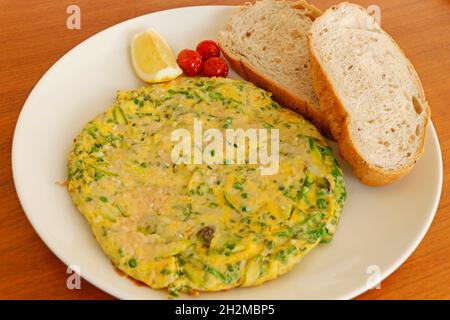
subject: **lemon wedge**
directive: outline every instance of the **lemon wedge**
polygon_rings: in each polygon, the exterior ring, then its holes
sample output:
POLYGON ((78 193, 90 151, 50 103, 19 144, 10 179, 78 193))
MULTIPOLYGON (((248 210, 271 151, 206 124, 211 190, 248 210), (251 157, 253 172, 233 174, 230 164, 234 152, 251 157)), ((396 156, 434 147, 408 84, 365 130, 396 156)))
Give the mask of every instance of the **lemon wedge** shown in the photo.
POLYGON ((166 41, 162 37, 159 33, 152 29, 146 31, 135 35, 132 40, 131 45, 131 62, 136 75, 141 79, 147 82, 152 83, 165 82, 176 78, 183 73, 181 69, 180 69, 172 52, 166 41))

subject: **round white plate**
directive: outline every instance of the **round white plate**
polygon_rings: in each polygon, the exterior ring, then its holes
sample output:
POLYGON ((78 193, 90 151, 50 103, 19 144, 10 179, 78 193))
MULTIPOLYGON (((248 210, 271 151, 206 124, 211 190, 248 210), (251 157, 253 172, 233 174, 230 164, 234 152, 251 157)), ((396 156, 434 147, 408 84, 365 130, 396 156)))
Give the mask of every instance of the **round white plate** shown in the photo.
MULTIPOLYGON (((151 27, 160 32, 176 53, 183 48, 191 48, 204 39, 214 39, 233 9, 224 5, 182 8, 154 13, 126 21, 97 34, 71 50, 45 74, 32 91, 21 112, 14 135, 12 158, 14 179, 22 206, 33 226, 48 247, 66 264, 78 266, 84 279, 120 299, 165 299, 168 295, 163 291, 138 286, 126 278, 118 275, 94 239, 85 220, 73 205, 65 188, 57 184, 67 178, 67 156, 72 146, 72 140, 79 132, 84 124, 112 104, 117 89, 127 89, 144 85, 135 76, 129 63, 128 48, 130 36, 151 27)), ((382 280, 399 267, 418 245, 426 232, 434 216, 440 196, 442 181, 442 164, 440 148, 434 128, 430 123, 424 154, 411 173, 403 179, 391 185, 382 187, 367 187, 357 181, 347 166, 343 163, 348 193, 348 199, 334 240, 315 249, 292 271, 276 280, 254 288, 241 288, 223 292, 201 294, 203 299, 346 299, 354 297, 369 289, 374 280, 382 280)))

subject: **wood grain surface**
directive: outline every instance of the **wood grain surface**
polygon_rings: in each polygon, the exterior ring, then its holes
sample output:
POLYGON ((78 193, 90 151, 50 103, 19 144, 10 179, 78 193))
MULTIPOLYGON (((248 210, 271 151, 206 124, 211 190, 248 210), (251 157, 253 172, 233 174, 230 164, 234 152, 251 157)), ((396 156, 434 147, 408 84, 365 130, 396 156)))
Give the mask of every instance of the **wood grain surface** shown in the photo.
MULTIPOLYGON (((0 112, 0 258, 0 299, 111 299, 112 297, 83 280, 81 290, 69 290, 66 286, 66 267, 44 244, 28 222, 17 197, 12 179, 11 160, 11 146, 14 129, 20 110, 33 87, 45 72, 54 63, 65 53, 85 39, 100 31, 117 23, 139 15, 170 8, 194 5, 223 4, 239 4, 245 0, 198 1, 194 0, 138 0, 130 1, 108 0, 71 0, 0 0, 0 9, 0 112), (81 30, 70 30, 66 28, 66 8, 73 3, 81 8, 81 30)), ((446 0, 371 0, 357 2, 365 6, 375 4, 381 8, 381 23, 384 29, 393 36, 412 61, 421 77, 432 112, 432 119, 438 134, 443 154, 444 168, 444 180, 442 196, 436 218, 423 241, 409 259, 396 271, 381 283, 381 290, 371 290, 361 295, 358 299, 450 299, 450 172, 447 168, 450 164, 450 1, 446 0)), ((323 9, 338 2, 330 0, 312 0, 314 4, 323 9)))

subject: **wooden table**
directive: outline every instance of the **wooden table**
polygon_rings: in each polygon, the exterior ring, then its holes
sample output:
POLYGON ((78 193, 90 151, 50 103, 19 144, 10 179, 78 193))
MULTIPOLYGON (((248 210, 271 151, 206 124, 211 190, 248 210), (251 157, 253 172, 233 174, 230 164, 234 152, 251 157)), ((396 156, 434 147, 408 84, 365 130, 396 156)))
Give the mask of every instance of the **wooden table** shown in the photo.
MULTIPOLYGON (((66 267, 44 244, 30 225, 19 203, 12 180, 11 161, 11 145, 14 129, 20 110, 33 87, 48 68, 70 49, 92 35, 110 26, 133 17, 152 12, 182 6, 216 4, 239 4, 241 0, 162 0, 158 1, 140 0, 126 2, 119 0, 76 1, 62 0, 1 0, 0 5, 0 78, 0 236, 0 298, 7 299, 111 299, 110 295, 82 280, 82 290, 68 290, 66 286, 66 267), (67 6, 77 4, 81 9, 81 30, 66 29, 67 6)), ((381 24, 395 38, 414 64, 422 80, 432 111, 432 119, 440 139, 445 169, 450 165, 450 2, 446 0, 394 0, 363 0, 358 2, 365 6, 376 3, 381 9, 381 24)), ((442 197, 436 217, 424 240, 408 260, 395 272, 381 284, 381 290, 371 290, 361 295, 359 299, 450 299, 450 171, 445 171, 442 197)), ((323 9, 339 1, 327 0, 310 1, 323 9)))

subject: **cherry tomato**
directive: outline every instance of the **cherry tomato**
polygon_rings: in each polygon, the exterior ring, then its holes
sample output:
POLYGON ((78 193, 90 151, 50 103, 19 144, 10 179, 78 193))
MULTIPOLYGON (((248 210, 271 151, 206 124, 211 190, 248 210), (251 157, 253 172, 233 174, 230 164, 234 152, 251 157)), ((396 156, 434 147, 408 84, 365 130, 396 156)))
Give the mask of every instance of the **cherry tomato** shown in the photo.
POLYGON ((180 67, 186 75, 190 76, 194 76, 198 75, 202 72, 203 64, 203 59, 201 55, 197 52, 193 50, 187 49, 183 49, 185 50, 180 51, 178 55, 177 62, 180 67))
POLYGON ((226 62, 223 58, 219 57, 212 57, 205 61, 203 68, 203 74, 206 76, 211 77, 215 76, 220 77, 226 77, 228 73, 228 66, 226 62))
POLYGON ((202 41, 197 45, 196 50, 205 60, 210 58, 213 57, 219 57, 220 55, 220 49, 216 42, 211 40, 206 40, 202 41))

